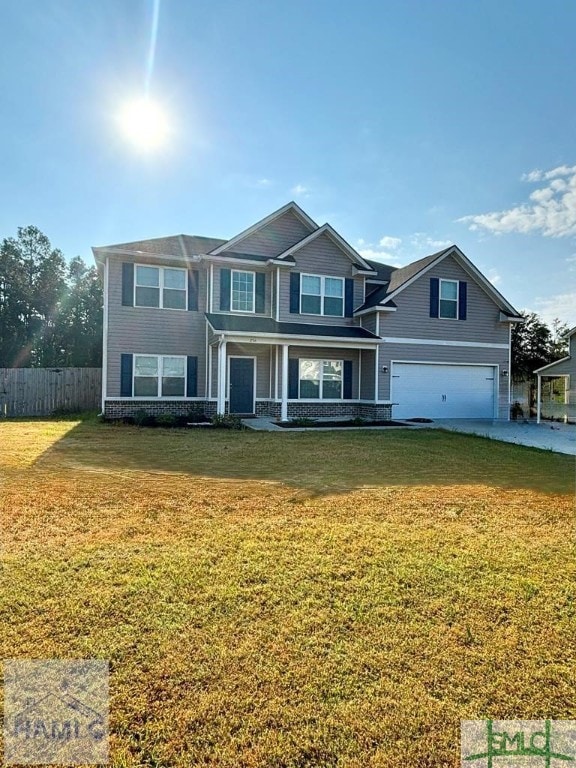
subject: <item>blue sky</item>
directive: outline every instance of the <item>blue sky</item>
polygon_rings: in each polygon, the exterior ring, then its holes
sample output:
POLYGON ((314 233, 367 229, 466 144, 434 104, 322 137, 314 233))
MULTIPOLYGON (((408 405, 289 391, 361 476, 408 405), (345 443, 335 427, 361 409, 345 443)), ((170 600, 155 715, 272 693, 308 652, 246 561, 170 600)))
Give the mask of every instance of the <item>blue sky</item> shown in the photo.
POLYGON ((69 258, 78 254, 91 261, 90 246, 179 233, 229 237, 293 198, 320 224, 327 220, 352 244, 367 255, 402 265, 455 241, 513 304, 576 325, 576 73, 574 62, 576 4, 561 1, 362 0, 338 3, 333 0, 160 0, 157 43, 150 57, 153 0, 100 0, 96 3, 54 0, 21 0, 3 6, 3 43, 0 49, 0 169, 0 237, 14 235, 18 226, 37 224, 69 258), (116 118, 124 103, 144 95, 147 79, 151 96, 166 110, 171 128, 169 141, 154 152, 142 153, 124 140, 116 118))

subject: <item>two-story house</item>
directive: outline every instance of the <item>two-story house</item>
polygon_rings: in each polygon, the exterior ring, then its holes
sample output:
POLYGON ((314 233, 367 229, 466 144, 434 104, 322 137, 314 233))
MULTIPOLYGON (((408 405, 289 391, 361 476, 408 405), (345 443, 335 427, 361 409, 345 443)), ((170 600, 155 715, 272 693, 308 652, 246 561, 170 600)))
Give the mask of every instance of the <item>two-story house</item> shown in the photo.
POLYGON ((152 413, 185 413, 200 404, 207 415, 227 413, 268 415, 286 419, 297 416, 361 416, 369 418, 509 418, 510 331, 519 314, 455 245, 400 269, 364 259, 328 224, 319 226, 293 201, 229 240, 183 235, 93 248, 104 282, 104 327, 102 412, 109 418, 118 418, 142 409, 152 413))

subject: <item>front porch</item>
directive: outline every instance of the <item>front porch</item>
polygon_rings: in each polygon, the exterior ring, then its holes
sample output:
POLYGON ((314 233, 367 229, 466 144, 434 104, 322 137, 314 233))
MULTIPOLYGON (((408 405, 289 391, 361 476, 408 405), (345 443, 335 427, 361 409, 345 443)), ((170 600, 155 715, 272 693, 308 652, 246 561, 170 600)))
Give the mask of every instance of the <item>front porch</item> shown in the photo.
POLYGON ((365 340, 313 340, 297 338, 268 340, 257 336, 241 337, 236 334, 222 333, 212 338, 209 348, 207 391, 215 401, 217 414, 234 413, 243 416, 268 416, 284 421, 299 417, 360 417, 368 419, 391 419, 391 403, 376 400, 377 359, 377 343, 365 340))

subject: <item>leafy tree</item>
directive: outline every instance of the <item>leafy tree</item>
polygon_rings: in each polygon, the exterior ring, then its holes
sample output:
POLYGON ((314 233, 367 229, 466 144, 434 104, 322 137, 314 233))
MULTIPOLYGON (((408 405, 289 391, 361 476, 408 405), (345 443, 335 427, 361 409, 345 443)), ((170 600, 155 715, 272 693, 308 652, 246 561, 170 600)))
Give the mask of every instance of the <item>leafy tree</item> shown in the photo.
POLYGON ((535 313, 523 312, 524 322, 515 324, 512 331, 512 373, 515 381, 524 381, 532 378, 534 370, 563 357, 567 352, 567 341, 564 335, 569 328, 558 319, 554 320, 551 328, 535 313))
POLYGON ((101 365, 102 292, 96 269, 87 267, 79 256, 67 264, 61 252, 53 248, 47 236, 34 226, 17 229, 17 238, 5 238, 0 245, 0 367, 97 366, 101 365))

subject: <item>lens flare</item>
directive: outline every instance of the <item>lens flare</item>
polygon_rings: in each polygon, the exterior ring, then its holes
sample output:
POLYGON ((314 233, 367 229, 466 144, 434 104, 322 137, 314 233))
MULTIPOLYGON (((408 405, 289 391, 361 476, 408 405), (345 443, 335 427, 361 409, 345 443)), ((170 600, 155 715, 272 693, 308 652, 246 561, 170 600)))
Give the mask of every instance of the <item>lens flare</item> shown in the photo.
POLYGON ((165 144, 169 133, 169 125, 166 115, 159 105, 147 98, 143 98, 129 103, 121 110, 119 117, 120 128, 125 138, 138 149, 144 151, 153 150, 165 144))

